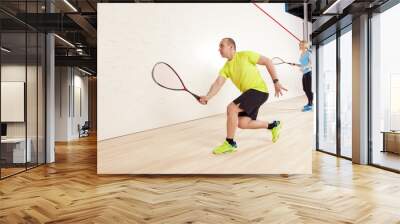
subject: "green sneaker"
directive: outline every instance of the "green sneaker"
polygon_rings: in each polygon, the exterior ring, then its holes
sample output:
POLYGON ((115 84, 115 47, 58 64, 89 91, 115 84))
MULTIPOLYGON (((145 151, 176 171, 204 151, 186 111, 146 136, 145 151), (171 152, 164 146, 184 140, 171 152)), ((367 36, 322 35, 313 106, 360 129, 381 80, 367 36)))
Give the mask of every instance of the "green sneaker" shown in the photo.
POLYGON ((233 146, 230 144, 225 140, 223 144, 215 148, 214 147, 213 154, 219 155, 217 154, 231 153, 236 151, 237 150, 237 146, 235 145, 233 146))
POLYGON ((271 131, 272 131, 272 142, 275 143, 279 138, 281 126, 281 122, 279 121, 274 121, 278 123, 277 124, 271 131))

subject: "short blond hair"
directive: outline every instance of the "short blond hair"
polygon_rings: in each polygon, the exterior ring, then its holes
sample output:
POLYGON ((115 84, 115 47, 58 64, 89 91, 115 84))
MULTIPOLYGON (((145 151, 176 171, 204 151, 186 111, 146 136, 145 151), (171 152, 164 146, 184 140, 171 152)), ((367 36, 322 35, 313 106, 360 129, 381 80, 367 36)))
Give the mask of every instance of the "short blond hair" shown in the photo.
POLYGON ((301 43, 300 44, 304 46, 304 47, 308 49, 310 46, 308 41, 304 40, 303 40, 299 42, 301 43))

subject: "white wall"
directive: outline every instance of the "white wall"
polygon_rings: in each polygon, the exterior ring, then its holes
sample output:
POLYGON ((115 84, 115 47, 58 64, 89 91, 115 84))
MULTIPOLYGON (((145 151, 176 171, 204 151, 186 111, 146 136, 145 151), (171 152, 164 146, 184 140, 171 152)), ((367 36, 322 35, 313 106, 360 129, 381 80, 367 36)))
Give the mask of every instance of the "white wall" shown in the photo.
MULTIPOLYGON (((140 4, 98 4, 98 140, 102 140, 222 113, 226 111, 226 105, 240 94, 229 81, 218 95, 206 106, 199 105, 190 95, 170 91, 160 88, 153 83, 150 73, 153 65, 158 61, 165 61, 173 65, 193 92, 205 95, 225 61, 219 56, 218 45, 221 38, 230 37, 236 39, 238 50, 253 50, 269 57, 279 56, 290 61, 298 61, 298 42, 251 4, 154 4, 150 3, 140 4)), ((259 4, 295 34, 302 37, 302 20, 284 12, 284 4, 259 4)), ((279 79, 290 90, 282 99, 303 95, 301 84, 301 73, 296 69, 285 66, 278 66, 279 79)), ((273 96, 273 86, 266 69, 260 67, 271 91, 269 102, 276 100, 273 96)))
POLYGON ((79 138, 77 124, 83 125, 84 122, 88 120, 88 78, 82 74, 79 70, 68 67, 56 67, 55 98, 55 131, 56 129, 55 137, 55 141, 67 141, 79 138), (81 97, 80 97, 82 108, 82 114, 79 113, 79 108, 77 108, 79 97, 77 97, 79 88, 81 91, 81 97))
POLYGON ((74 94, 75 103, 74 101, 75 106, 74 107, 75 113, 73 113, 72 120, 71 119, 72 125, 71 124, 72 128, 71 133, 74 139, 79 137, 79 133, 77 128, 78 124, 83 125, 85 121, 88 121, 88 76, 79 75, 83 73, 77 73, 79 74, 74 76, 74 84, 75 90, 74 94), (80 89, 80 98, 78 92, 80 89), (81 111, 80 113, 79 107, 80 107, 81 111))
POLYGON ((69 108, 68 99, 68 88, 69 80, 68 71, 68 67, 56 67, 55 70, 55 141, 68 141, 68 125, 67 121, 68 117, 68 106, 69 108))

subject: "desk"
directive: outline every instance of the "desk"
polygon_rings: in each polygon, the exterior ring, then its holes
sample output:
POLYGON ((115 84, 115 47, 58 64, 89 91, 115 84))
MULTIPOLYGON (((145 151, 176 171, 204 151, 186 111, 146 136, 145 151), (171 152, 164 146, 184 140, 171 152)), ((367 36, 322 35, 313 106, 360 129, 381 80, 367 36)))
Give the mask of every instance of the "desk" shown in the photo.
POLYGON ((400 131, 383 131, 383 148, 382 152, 390 152, 398 154, 400 154, 400 131))
POLYGON ((25 149, 25 138, 7 138, 5 139, 1 139, 2 150, 1 155, 6 161, 6 162, 13 163, 20 163, 31 162, 31 148, 32 142, 30 138, 27 138, 27 143, 26 152, 25 149))

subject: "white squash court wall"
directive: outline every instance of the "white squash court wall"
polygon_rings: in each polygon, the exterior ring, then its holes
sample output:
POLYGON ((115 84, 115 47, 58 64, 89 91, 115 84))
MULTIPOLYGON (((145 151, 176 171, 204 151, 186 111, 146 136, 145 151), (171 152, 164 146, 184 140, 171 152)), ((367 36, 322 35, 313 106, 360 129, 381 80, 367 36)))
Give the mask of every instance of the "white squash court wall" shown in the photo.
MULTIPOLYGON (((166 90, 156 86, 151 77, 152 66, 158 61, 165 61, 174 66, 192 91, 201 95, 206 94, 210 85, 214 81, 225 61, 219 54, 218 45, 221 38, 230 37, 236 39, 238 50, 252 50, 269 57, 279 56, 290 61, 297 61, 299 54, 297 41, 251 4, 245 3, 203 4, 158 4, 150 3, 134 4, 98 4, 98 140, 102 140, 218 114, 225 112, 227 104, 240 94, 229 80, 217 96, 206 106, 200 105, 190 95, 166 90)), ((278 73, 281 81, 289 90, 282 99, 292 98, 303 94, 301 83, 301 75, 298 70, 287 66, 278 66, 278 73)), ((259 4, 263 8, 299 37, 302 37, 302 20, 284 12, 284 4, 259 4)), ((273 95, 273 85, 265 67, 259 67, 270 88, 269 102, 277 100, 273 95)))

